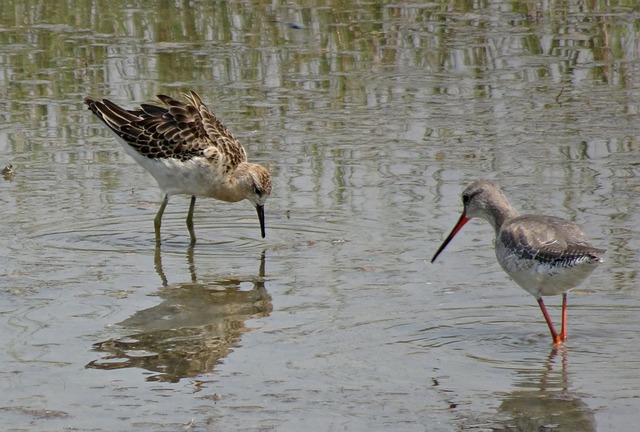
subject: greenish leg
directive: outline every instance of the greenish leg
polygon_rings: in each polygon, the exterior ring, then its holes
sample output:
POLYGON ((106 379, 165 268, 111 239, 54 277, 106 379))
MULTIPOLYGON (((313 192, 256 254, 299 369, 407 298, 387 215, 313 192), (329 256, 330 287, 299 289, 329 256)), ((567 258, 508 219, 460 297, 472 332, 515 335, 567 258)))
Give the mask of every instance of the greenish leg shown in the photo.
POLYGON ((162 217, 169 199, 167 194, 164 198, 154 220, 154 224, 156 241, 156 245, 160 245, 161 241, 160 232, 162 217))
POLYGON ((193 218, 194 208, 196 200, 196 196, 192 196, 188 213, 186 221, 186 223, 190 236, 191 240, 190 245, 192 247, 194 246, 196 242, 196 238, 193 223, 193 218))

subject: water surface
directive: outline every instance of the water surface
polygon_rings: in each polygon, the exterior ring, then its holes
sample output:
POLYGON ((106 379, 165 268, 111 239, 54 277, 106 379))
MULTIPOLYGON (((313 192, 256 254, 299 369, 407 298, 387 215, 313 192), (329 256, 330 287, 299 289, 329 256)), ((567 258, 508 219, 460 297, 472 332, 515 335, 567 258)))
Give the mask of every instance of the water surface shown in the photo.
MULTIPOLYGON (((0 181, 0 347, 0 415, 6 430, 167 430, 378 430, 631 431, 638 420, 639 296, 635 288, 638 244, 639 54, 638 10, 634 2, 550 2, 516 1, 395 3, 391 2, 248 2, 181 3, 131 2, 7 2, 0 13, 0 165, 13 164, 15 177, 0 181), (164 216, 162 248, 155 249, 153 219, 162 197, 152 177, 130 159, 82 103, 83 96, 106 97, 126 106, 152 101, 159 92, 175 96, 193 88, 244 143, 251 160, 269 167, 275 188, 267 204, 267 238, 262 241, 252 205, 199 199, 194 220, 199 243, 190 251, 185 223, 189 198, 173 197, 164 216), (508 279, 495 261, 489 224, 470 222, 434 265, 429 260, 460 214, 460 191, 475 178, 495 179, 520 211, 553 214, 577 221, 596 245, 607 249, 606 262, 569 299, 569 339, 562 349, 554 350, 534 299, 508 279)), ((546 299, 554 318, 559 320, 560 297, 546 299)))

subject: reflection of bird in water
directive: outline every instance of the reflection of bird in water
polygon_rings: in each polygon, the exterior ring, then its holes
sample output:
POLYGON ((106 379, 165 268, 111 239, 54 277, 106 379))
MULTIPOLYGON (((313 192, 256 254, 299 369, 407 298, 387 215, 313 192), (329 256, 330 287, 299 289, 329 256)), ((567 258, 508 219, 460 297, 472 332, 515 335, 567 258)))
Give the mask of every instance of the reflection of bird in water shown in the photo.
MULTIPOLYGON (((168 286, 168 280, 164 271, 164 267, 162 263, 162 251, 160 245, 157 244, 155 249, 154 260, 154 265, 156 272, 159 276, 161 280, 164 287, 168 286)), ((194 261, 194 248, 186 248, 186 254, 188 262, 190 274, 191 274, 191 281, 195 284, 197 280, 196 269, 194 261)), ((261 257, 262 266, 264 266, 264 250, 261 257)))
POLYGON ((500 427, 492 427, 491 431, 502 432, 512 431, 525 432, 536 432, 546 430, 590 432, 597 430, 594 414, 585 402, 576 394, 568 390, 569 384, 567 374, 567 351, 562 347, 562 366, 560 370, 554 372, 554 366, 558 351, 554 346, 543 369, 529 370, 520 370, 516 386, 522 390, 516 390, 508 394, 503 400, 498 409, 500 413, 500 427), (508 420, 501 420, 506 416, 508 420))
POLYGON ((226 278, 204 284, 194 282, 162 288, 158 295, 164 300, 159 305, 138 312, 118 325, 134 333, 125 337, 94 344, 94 350, 109 353, 106 357, 90 362, 86 367, 100 369, 116 369, 128 367, 138 367, 154 372, 149 380, 177 382, 182 378, 212 371, 221 358, 225 357, 232 349, 239 346, 241 335, 249 330, 245 325, 246 319, 268 316, 272 309, 271 298, 264 287, 264 256, 263 252, 258 276, 226 278), (253 289, 241 290, 240 285, 247 282, 252 283, 253 289))
POLYGON ((554 343, 558 344, 566 339, 566 324, 567 292, 582 283, 602 260, 605 250, 593 247, 585 235, 575 223, 552 216, 528 215, 520 216, 498 187, 488 180, 477 180, 464 190, 462 196, 464 210, 456 225, 434 255, 431 262, 435 260, 461 228, 473 217, 482 218, 489 222, 496 232, 495 249, 498 262, 509 276, 524 289, 536 298, 550 330, 554 343), (542 296, 563 294, 561 333, 557 333, 545 307, 542 296))
POLYGON ((99 101, 88 98, 84 100, 88 107, 110 130, 128 154, 155 178, 165 195, 154 221, 156 243, 160 244, 160 230, 163 213, 171 195, 180 194, 192 195, 186 222, 193 246, 196 240, 193 224, 193 214, 196 197, 209 197, 227 202, 236 202, 247 199, 253 203, 258 214, 262 237, 265 238, 264 213, 264 204, 271 192, 271 178, 266 169, 259 165, 248 162, 246 152, 242 145, 203 102, 199 95, 192 91, 185 96, 188 102, 184 103, 168 96, 158 95, 164 106, 142 104, 138 109, 127 110, 106 99, 99 101))

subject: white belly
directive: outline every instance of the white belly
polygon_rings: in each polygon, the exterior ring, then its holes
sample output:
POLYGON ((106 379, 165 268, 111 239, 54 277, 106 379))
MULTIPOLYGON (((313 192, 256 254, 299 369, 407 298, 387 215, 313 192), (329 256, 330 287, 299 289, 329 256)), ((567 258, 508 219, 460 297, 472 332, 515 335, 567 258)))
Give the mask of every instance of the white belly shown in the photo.
POLYGON ((539 261, 534 258, 527 259, 515 254, 498 244, 496 248, 496 254, 498 261, 507 274, 519 285, 528 292, 536 297, 562 294, 579 285, 590 275, 597 266, 599 262, 587 257, 577 258, 571 262, 560 264, 539 261))

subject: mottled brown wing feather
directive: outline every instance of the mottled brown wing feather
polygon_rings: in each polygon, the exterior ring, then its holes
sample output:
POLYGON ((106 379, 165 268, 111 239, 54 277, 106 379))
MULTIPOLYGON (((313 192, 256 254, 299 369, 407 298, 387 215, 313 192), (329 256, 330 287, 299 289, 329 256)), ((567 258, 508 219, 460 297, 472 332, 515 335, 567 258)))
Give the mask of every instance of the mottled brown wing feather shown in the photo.
POLYGON ((226 172, 246 160, 245 150, 236 138, 206 106, 194 91, 187 96, 189 103, 184 103, 165 95, 157 95, 164 106, 141 104, 139 109, 129 110, 120 107, 109 100, 96 101, 85 97, 85 102, 91 111, 141 155, 151 158, 172 158, 185 161, 198 156, 224 163, 226 172))
POLYGON ((198 129, 202 137, 208 137, 212 143, 221 153, 225 155, 225 164, 234 167, 243 162, 247 161, 247 156, 245 150, 241 144, 234 136, 224 125, 208 108, 197 93, 191 91, 190 94, 185 96, 190 103, 189 107, 194 109, 193 116, 202 120, 198 124, 198 129))

